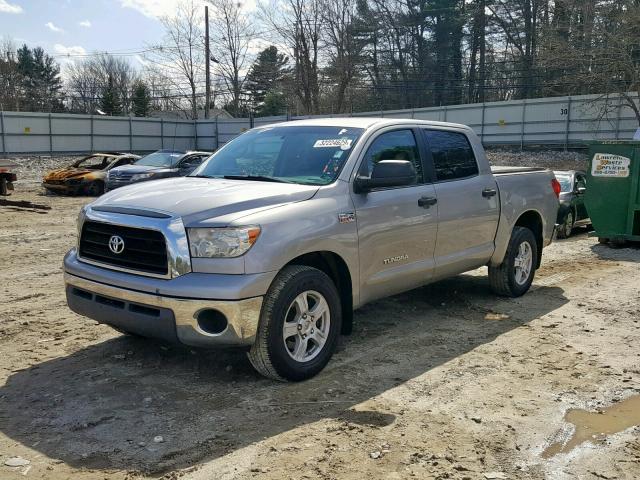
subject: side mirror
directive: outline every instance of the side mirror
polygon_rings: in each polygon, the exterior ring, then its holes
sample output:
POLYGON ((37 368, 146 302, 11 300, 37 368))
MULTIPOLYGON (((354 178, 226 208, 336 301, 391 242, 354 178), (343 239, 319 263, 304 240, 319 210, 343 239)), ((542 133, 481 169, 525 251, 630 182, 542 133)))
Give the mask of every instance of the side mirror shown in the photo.
POLYGON ((416 183, 416 172, 414 166, 410 161, 402 160, 382 160, 375 164, 370 177, 357 176, 354 182, 354 189, 355 193, 366 193, 376 188, 394 187, 410 185, 416 183))
POLYGON ((579 195, 581 195, 585 194, 586 190, 586 187, 577 187, 576 189, 576 193, 579 195))

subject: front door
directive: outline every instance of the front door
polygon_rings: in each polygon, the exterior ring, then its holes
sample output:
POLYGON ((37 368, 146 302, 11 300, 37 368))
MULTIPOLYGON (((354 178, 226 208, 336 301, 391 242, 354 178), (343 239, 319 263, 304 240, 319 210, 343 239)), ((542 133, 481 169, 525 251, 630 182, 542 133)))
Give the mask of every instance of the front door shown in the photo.
POLYGON ((356 211, 359 245, 361 303, 417 287, 427 282, 433 274, 434 264, 433 256, 437 230, 437 213, 438 209, 434 186, 426 182, 421 153, 416 136, 418 132, 410 128, 384 130, 370 141, 358 169, 359 175, 370 175, 374 163, 383 160, 407 160, 413 163, 417 174, 415 184, 401 187, 379 189, 363 194, 352 193, 356 211))
POLYGON ((584 193, 579 193, 578 189, 587 187, 586 180, 586 175, 582 173, 577 173, 575 177, 574 189, 576 213, 575 221, 580 221, 589 218, 584 201, 584 193))

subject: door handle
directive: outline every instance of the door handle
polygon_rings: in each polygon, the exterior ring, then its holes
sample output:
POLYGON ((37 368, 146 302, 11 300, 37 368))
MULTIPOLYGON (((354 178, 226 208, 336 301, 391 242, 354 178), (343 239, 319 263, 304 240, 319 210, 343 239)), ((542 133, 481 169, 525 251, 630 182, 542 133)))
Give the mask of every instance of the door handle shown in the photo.
POLYGON ((482 196, 486 198, 489 198, 494 196, 498 193, 497 192, 495 189, 489 188, 487 188, 482 191, 482 196))
POLYGON ((430 206, 435 205, 437 202, 437 198, 433 197, 428 197, 424 196, 419 199, 418 200, 418 205, 423 208, 430 208, 430 206))

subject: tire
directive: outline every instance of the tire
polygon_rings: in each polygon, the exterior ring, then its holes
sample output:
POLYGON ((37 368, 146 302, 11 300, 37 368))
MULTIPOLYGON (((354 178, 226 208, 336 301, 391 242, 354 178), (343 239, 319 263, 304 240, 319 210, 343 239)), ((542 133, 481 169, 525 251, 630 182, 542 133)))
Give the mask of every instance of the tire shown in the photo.
POLYGON ((86 191, 87 195, 92 196, 99 196, 103 194, 105 189, 104 183, 99 181, 93 181, 86 187, 86 191))
POLYGON ((598 239, 597 239, 600 244, 608 244, 610 240, 609 238, 605 237, 598 237, 598 239))
POLYGON ((537 242, 533 233, 529 228, 515 226, 513 230, 503 262, 497 267, 489 266, 489 278, 491 287, 494 292, 499 295, 513 297, 519 297, 528 291, 530 287, 534 277, 538 259, 538 255, 537 242), (521 261, 525 261, 529 268, 525 275, 525 269, 516 265, 521 261), (528 250, 528 255, 521 249, 528 250), (528 247, 524 245, 528 243, 528 247))
POLYGON ((571 234, 574 226, 575 218, 573 213, 570 209, 565 216, 562 223, 559 228, 557 233, 557 237, 563 239, 568 238, 571 234))
POLYGON ((3 196, 7 196, 9 193, 8 187, 8 183, 6 178, 0 178, 0 195, 3 196))
POLYGON ((341 328, 341 307, 339 294, 333 281, 323 271, 307 266, 293 265, 284 268, 275 278, 264 299, 255 343, 247 355, 253 367, 263 376, 280 381, 300 381, 313 377, 325 367, 333 354, 341 328), (311 314, 315 310, 323 311, 315 321, 311 314), (285 338, 285 324, 288 324, 287 332, 292 334, 285 338))

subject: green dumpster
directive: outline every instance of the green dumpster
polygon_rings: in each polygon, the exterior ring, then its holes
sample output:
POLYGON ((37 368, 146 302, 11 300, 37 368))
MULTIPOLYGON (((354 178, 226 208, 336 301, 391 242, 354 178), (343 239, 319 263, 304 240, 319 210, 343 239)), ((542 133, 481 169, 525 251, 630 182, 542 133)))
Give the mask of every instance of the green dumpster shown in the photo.
POLYGON ((604 141, 589 143, 589 156, 591 160, 591 165, 587 173, 587 189, 585 195, 585 203, 595 231, 591 234, 598 237, 601 242, 607 242, 622 243, 626 241, 640 241, 640 141, 604 141))

